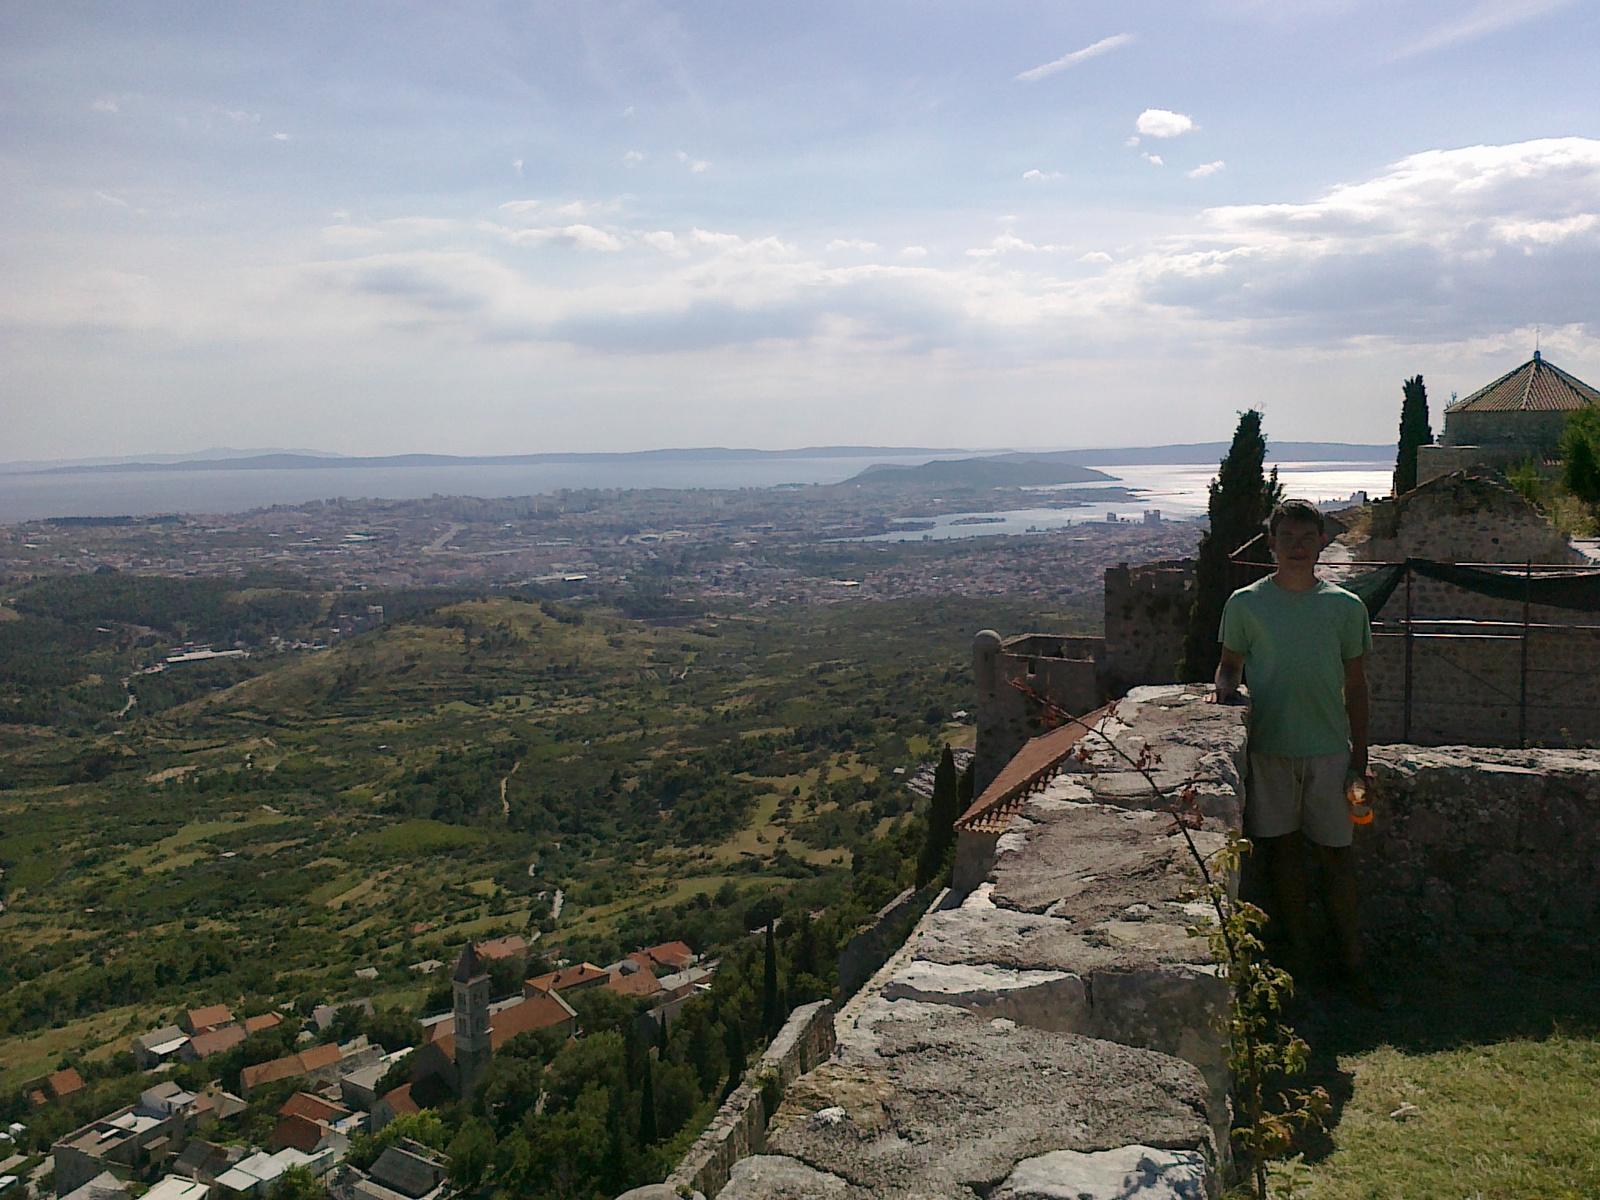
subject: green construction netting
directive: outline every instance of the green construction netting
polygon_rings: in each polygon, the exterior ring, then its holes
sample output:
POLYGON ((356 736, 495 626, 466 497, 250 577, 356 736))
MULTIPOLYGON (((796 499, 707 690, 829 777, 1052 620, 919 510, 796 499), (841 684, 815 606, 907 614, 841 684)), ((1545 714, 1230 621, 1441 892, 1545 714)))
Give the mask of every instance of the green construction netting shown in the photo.
POLYGON ((1418 575, 1493 598, 1589 612, 1600 612, 1600 571, 1540 575, 1536 571, 1531 577, 1511 566, 1499 571, 1420 559, 1410 559, 1405 563, 1386 566, 1345 581, 1341 585, 1361 598, 1371 617, 1376 615, 1402 581, 1407 567, 1418 575))

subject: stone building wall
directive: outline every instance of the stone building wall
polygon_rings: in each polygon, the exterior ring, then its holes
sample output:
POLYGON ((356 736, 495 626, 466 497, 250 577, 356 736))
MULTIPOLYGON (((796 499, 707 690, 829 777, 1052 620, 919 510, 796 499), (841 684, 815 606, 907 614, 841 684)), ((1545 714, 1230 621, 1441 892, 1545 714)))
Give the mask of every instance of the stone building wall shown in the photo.
POLYGON ((1378 783, 1373 824, 1356 830, 1355 846, 1366 927, 1378 941, 1449 948, 1487 939, 1522 943, 1551 938, 1592 947, 1600 938, 1600 913, 1594 880, 1600 879, 1600 752, 1394 745, 1374 749, 1373 761, 1378 783))
POLYGON ((1503 481, 1455 473, 1435 478, 1398 498, 1373 504, 1368 541, 1352 547, 1353 558, 1389 562, 1413 556, 1448 562, 1515 563, 1568 563, 1581 561, 1581 556, 1571 549, 1564 535, 1503 481))
MULTIPOLYGON (((1519 629, 1497 627, 1480 636, 1459 629, 1436 636, 1416 636, 1412 642, 1410 730, 1405 721, 1405 637, 1399 625, 1378 628, 1366 668, 1372 697, 1372 740, 1376 743, 1407 741, 1422 745, 1465 744, 1496 747, 1517 746, 1523 734, 1523 650, 1519 629)), ((1530 627, 1527 647, 1526 740, 1533 745, 1562 746, 1600 745, 1600 628, 1530 627)))
POLYGON ((1130 565, 1124 563, 1104 571, 1104 625, 1105 649, 1102 690, 1109 699, 1123 695, 1134 686, 1176 683, 1176 666, 1181 657, 1195 586, 1194 560, 1185 559, 1130 565))
POLYGON ((973 637, 973 656, 977 701, 976 719, 977 735, 973 765, 975 794, 980 792, 1028 739, 1044 731, 1040 706, 1013 685, 1013 681, 1025 682, 1030 689, 1076 716, 1093 710, 1101 705, 1100 671, 1105 652, 1104 638, 1038 634, 1022 635, 1003 640, 992 630, 983 630, 973 637))

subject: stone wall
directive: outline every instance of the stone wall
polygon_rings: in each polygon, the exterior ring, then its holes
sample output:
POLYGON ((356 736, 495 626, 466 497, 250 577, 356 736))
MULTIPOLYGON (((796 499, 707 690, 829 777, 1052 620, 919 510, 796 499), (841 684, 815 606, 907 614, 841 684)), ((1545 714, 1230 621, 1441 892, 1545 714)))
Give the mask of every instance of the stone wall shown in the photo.
POLYGON ((1104 573, 1104 620, 1105 652, 1101 691, 1108 697, 1123 696, 1133 687, 1177 682, 1176 665, 1181 657, 1195 586, 1195 562, 1186 559, 1110 567, 1104 573))
POLYGON ((1204 942, 1186 931, 1206 910, 1195 901, 1199 878, 1180 833, 1144 784, 1107 746, 1155 753, 1157 784, 1168 792, 1192 784, 1206 820, 1195 836, 1208 851, 1239 825, 1243 710, 1203 704, 1201 689, 1174 687, 1137 689, 1081 741, 1088 761, 1072 757, 1056 779, 1007 810, 1003 833, 965 847, 981 878, 965 897, 953 892, 921 919, 908 941, 838 1015, 836 1054, 789 1087, 766 1132, 765 1152, 736 1163, 721 1200, 954 1196, 1112 1198, 1217 1196, 1227 1150, 1229 1084, 1218 1023, 1228 993, 1204 942))
POLYGON ((1409 556, 1451 562, 1510 563, 1567 563, 1581 560, 1559 531, 1505 482, 1455 473, 1438 477, 1395 499, 1372 504, 1368 541, 1352 548, 1355 558, 1378 561, 1398 561, 1409 556))
POLYGON ((933 902, 940 890, 939 883, 931 883, 919 890, 907 888, 876 913, 873 921, 851 938, 839 955, 838 993, 841 1001, 849 1000, 905 941, 912 927, 933 902))
POLYGON ((1012 684, 1023 680, 1031 689, 1076 715, 1092 711, 1101 704, 1100 665, 1105 653, 1104 638, 1040 634, 1021 635, 1004 640, 992 630, 980 631, 973 639, 974 676, 977 696, 977 739, 973 764, 975 792, 979 793, 1027 740, 1044 730, 1038 706, 1012 684))
MULTIPOLYGON (((1372 740, 1377 743, 1408 741, 1423 745, 1468 744, 1499 747, 1518 746, 1524 740, 1523 649, 1520 626, 1418 625, 1411 646, 1411 696, 1409 729, 1406 720, 1406 641, 1403 627, 1390 624, 1375 626, 1374 646, 1366 664, 1372 698, 1372 740)), ((1527 634, 1525 737, 1529 744, 1553 746, 1600 745, 1600 627, 1531 626, 1527 634)))
POLYGON ((1373 757, 1378 783, 1373 824, 1355 831, 1365 927, 1381 943, 1454 949, 1487 941, 1524 947, 1537 938, 1552 938, 1592 949, 1600 939, 1600 914, 1594 882, 1600 878, 1600 751, 1504 750, 1458 746, 1430 749, 1400 745, 1375 748, 1373 757))
POLYGON ((768 1116, 794 1081, 826 1060, 835 1048, 834 1007, 826 999, 796 1008, 741 1085, 734 1090, 664 1184, 627 1192, 623 1199, 643 1200, 695 1193, 713 1197, 724 1188, 734 1163, 763 1149, 768 1116))

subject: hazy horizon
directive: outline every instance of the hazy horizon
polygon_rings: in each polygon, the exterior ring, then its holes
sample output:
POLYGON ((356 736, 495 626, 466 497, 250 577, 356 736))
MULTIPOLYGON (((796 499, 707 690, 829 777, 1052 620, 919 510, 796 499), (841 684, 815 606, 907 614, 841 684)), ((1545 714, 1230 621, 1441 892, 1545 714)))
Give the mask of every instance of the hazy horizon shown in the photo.
POLYGON ((1424 374, 1435 411, 1543 350, 1580 378, 1600 379, 1591 290, 1600 247, 1600 115, 1586 97, 1600 10, 1568 0, 1387 5, 1371 0, 1204 0, 1199 4, 915 6, 610 3, 333 8, 300 2, 223 10, 166 0, 126 8, 0 0, 0 172, 9 202, 0 218, 0 407, 9 461, 120 457, 216 444, 317 445, 345 455, 628 452, 664 446, 997 445, 1108 446, 1225 441, 1241 408, 1263 408, 1270 438, 1375 444, 1394 437, 1403 377, 1424 374))

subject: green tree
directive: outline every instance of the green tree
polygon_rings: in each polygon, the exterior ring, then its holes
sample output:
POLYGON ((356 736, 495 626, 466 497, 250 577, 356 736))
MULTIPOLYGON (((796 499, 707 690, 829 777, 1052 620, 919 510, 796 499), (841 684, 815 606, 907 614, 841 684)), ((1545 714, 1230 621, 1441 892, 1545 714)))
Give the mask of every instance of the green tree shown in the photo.
POLYGON ((725 1048, 728 1065, 728 1075, 723 1095, 724 1100, 739 1086, 745 1070, 747 1054, 743 1033, 737 1014, 729 1013, 725 1030, 725 1048))
POLYGON ((1418 447, 1433 444, 1433 435, 1429 419, 1427 395, 1422 375, 1405 379, 1403 386, 1403 399, 1399 430, 1398 450, 1392 488, 1394 496, 1398 496, 1417 487, 1418 447))
POLYGON ((283 1172, 274 1183, 270 1191, 270 1200, 328 1200, 329 1194, 325 1187, 306 1166, 292 1166, 283 1172))
POLYGON ((653 1060, 646 1054, 641 1082, 638 1129, 638 1142, 642 1148, 651 1146, 657 1139, 657 1128, 655 1102, 655 1090, 653 1084, 653 1060))
POLYGON ((774 923, 770 921, 766 926, 765 937, 763 980, 762 1033, 769 1038, 774 1036, 782 1024, 783 1018, 778 986, 778 972, 774 923))
POLYGON ((493 1128, 480 1118, 468 1117, 449 1144, 448 1152, 451 1178, 462 1190, 471 1191, 481 1183, 495 1155, 496 1140, 493 1128))
POLYGON ((959 815, 959 783, 951 749, 945 745, 935 772, 933 793, 929 804, 927 829, 924 844, 918 860, 915 885, 920 888, 936 879, 944 870, 955 840, 954 821, 959 815))
POLYGON ((1600 503, 1600 408, 1586 407, 1568 414, 1561 440, 1561 449, 1564 487, 1576 497, 1591 505, 1600 503))
POLYGON ((1196 563, 1196 595, 1191 609, 1182 658, 1177 671, 1183 682, 1207 682, 1213 677, 1221 654, 1217 638, 1222 611, 1231 589, 1230 555, 1256 535, 1282 494, 1275 467, 1269 478, 1262 475, 1266 444, 1261 428, 1262 413, 1249 409, 1241 414, 1228 454, 1220 463, 1219 476, 1210 483, 1208 503, 1209 528, 1201 540, 1196 563))

